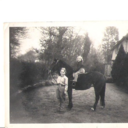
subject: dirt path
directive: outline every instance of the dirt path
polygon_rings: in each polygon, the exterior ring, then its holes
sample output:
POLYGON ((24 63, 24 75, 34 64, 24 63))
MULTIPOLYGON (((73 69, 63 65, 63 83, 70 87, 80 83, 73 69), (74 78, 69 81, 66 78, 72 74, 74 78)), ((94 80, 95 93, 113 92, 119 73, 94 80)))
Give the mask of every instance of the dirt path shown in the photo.
MULTIPOLYGON (((84 91, 79 91, 73 90, 73 102, 74 108, 70 111, 66 110, 62 113, 59 113, 56 109, 58 104, 57 103, 55 91, 56 91, 56 87, 54 86, 43 87, 33 90, 26 92, 22 95, 22 94, 16 98, 16 103, 11 105, 11 123, 127 123, 128 121, 128 106, 127 108, 128 102, 128 94, 125 93, 121 91, 113 84, 107 84, 106 89, 106 107, 105 109, 101 109, 99 104, 98 104, 96 112, 91 111, 90 107, 93 105, 94 101, 94 88, 89 89, 84 91)), ((65 104, 67 105, 68 103, 68 99, 65 104)))

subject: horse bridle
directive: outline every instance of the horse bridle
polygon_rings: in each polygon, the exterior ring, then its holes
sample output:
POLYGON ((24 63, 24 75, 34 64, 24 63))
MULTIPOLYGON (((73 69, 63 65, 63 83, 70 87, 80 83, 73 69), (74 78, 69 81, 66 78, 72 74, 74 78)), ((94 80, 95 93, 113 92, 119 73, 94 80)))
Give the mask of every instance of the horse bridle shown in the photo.
MULTIPOLYGON (((52 68, 54 68, 54 67, 59 61, 58 59, 57 61, 53 66, 52 68)), ((51 74, 51 69, 50 72, 51 74)))

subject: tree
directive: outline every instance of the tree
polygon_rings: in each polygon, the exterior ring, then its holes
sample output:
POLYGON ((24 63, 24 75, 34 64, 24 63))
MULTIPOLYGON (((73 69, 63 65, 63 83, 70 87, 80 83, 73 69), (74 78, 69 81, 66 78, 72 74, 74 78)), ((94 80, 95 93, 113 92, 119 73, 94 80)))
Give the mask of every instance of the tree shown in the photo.
POLYGON ((33 49, 29 51, 25 54, 21 55, 16 58, 21 61, 35 62, 35 60, 38 60, 38 56, 39 54, 34 50, 36 49, 33 49))
POLYGON ((83 54, 84 64, 86 62, 88 54, 90 50, 91 41, 89 37, 88 38, 88 33, 87 33, 84 40, 85 40, 84 43, 84 49, 83 54))
POLYGON ((67 44, 68 37, 70 36, 71 27, 50 27, 46 28, 42 28, 42 32, 41 47, 44 47, 44 52, 40 54, 40 58, 43 59, 47 60, 49 64, 49 60, 50 61, 52 60, 50 59, 57 58, 61 59, 64 58, 64 51, 67 44))
POLYGON ((111 57, 110 51, 115 44, 116 44, 119 39, 119 33, 117 28, 113 26, 110 26, 106 28, 104 34, 103 41, 102 39, 103 43, 102 45, 104 57, 106 62, 108 63, 110 61, 111 57))
POLYGON ((84 37, 82 36, 75 36, 74 38, 74 35, 71 39, 67 39, 66 44, 65 42, 65 47, 62 52, 63 52, 63 57, 66 61, 72 65, 75 61, 77 56, 80 55, 84 54, 83 53, 84 48, 83 50, 84 42, 84 37))
POLYGON ((104 73, 104 65, 102 59, 102 55, 100 53, 100 49, 98 49, 98 50, 93 47, 93 43, 90 48, 90 52, 88 54, 87 59, 85 64, 86 72, 97 71, 103 73, 104 73))
MULTIPOLYGON (((112 72, 111 72, 113 79, 116 83, 119 83, 123 77, 124 76, 123 73, 125 72, 122 72, 124 67, 124 62, 126 55, 126 54, 122 45, 121 45, 118 53, 114 63, 113 62, 112 72)), ((125 66, 126 69, 124 70, 128 70, 127 69, 125 66)))
POLYGON ((41 47, 44 47, 44 52, 41 53, 40 56, 41 59, 46 60, 44 61, 48 64, 55 58, 61 59, 65 61, 71 65, 73 64, 76 59, 76 58, 78 55, 82 55, 84 58, 85 61, 90 50, 91 41, 88 36, 88 34, 87 33, 85 37, 83 36, 77 35, 79 34, 75 32, 73 27, 48 27, 46 28, 41 28, 42 32, 41 47))
POLYGON ((10 53, 11 57, 16 57, 16 54, 18 50, 20 44, 19 43, 19 39, 23 38, 24 37, 26 32, 26 28, 22 27, 10 27, 9 31, 10 37, 10 53))

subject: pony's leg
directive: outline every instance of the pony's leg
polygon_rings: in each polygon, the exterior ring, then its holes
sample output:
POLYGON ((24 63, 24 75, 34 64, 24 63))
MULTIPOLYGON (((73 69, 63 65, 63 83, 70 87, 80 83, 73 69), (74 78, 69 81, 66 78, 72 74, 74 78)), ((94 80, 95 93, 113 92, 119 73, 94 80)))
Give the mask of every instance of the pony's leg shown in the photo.
POLYGON ((96 110, 96 108, 97 104, 99 100, 99 93, 96 93, 95 91, 95 102, 92 108, 90 109, 94 111, 96 110))
POLYGON ((100 102, 103 109, 105 106, 105 84, 100 93, 100 102))
POLYGON ((63 110, 62 109, 62 100, 60 98, 60 106, 59 111, 63 110))
POLYGON ((70 83, 70 86, 68 88, 68 94, 69 102, 68 107, 70 110, 73 106, 72 99, 72 88, 70 83))

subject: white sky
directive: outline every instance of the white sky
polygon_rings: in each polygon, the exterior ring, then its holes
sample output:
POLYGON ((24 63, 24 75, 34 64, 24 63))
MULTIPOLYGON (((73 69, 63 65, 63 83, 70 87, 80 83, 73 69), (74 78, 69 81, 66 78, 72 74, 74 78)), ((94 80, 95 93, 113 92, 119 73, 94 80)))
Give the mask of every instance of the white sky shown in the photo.
MULTIPOLYGON (((58 24, 60 27, 62 25, 66 26, 64 25, 68 26, 67 25, 76 27, 76 33, 77 31, 79 35, 82 35, 88 32, 88 34, 93 43, 95 48, 99 48, 98 47, 102 42, 103 35, 106 27, 111 26, 116 26, 114 27, 118 28, 119 34, 119 39, 120 39, 128 33, 128 21, 116 21, 118 22, 114 21, 109 22, 111 21, 102 22, 104 21, 100 22, 96 21, 97 22, 73 22, 73 24, 66 22, 66 24, 58 24)), ((39 39, 41 35, 41 34, 38 30, 33 27, 30 27, 29 30, 29 35, 28 35, 29 37, 25 39, 20 41, 21 44, 19 52, 22 54, 24 54, 32 48, 38 48, 38 49, 40 48, 40 44, 38 43, 40 43, 39 39)))
POLYGON ((119 34, 119 40, 128 33, 128 22, 124 21, 123 23, 123 21, 121 22, 117 21, 119 22, 111 22, 107 21, 109 22, 92 22, 84 23, 82 27, 81 28, 79 33, 81 34, 87 32, 88 32, 88 34, 90 38, 94 44, 94 45, 97 49, 98 45, 100 45, 102 43, 102 39, 104 35, 103 36, 106 27, 111 26, 116 26, 114 27, 118 28, 119 34))
POLYGON ((20 48, 19 52, 20 50, 19 54, 24 54, 28 51, 33 48, 35 48, 39 49, 40 47, 40 41, 39 41, 41 34, 36 28, 32 27, 31 26, 28 30, 28 38, 24 39, 20 41, 20 48))

